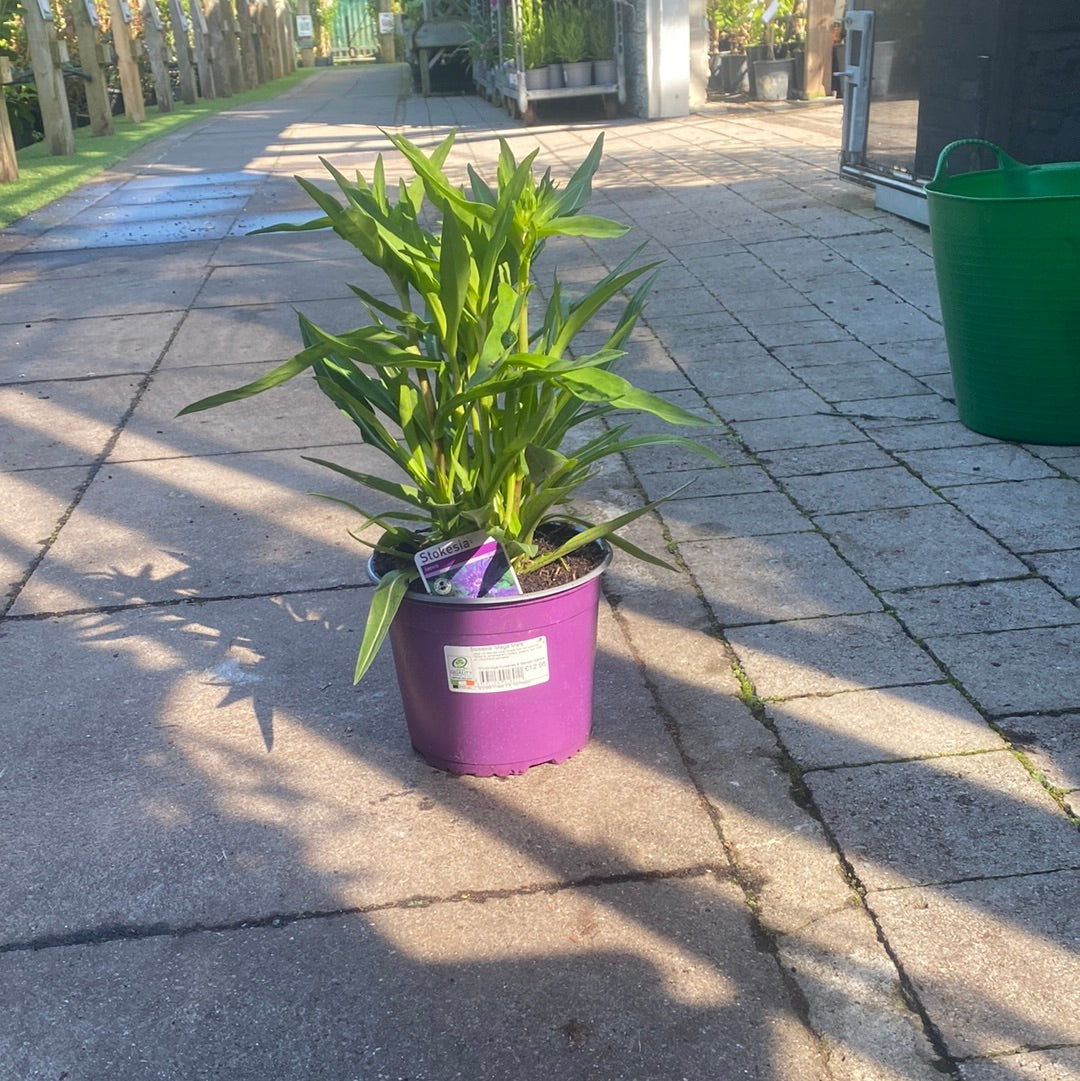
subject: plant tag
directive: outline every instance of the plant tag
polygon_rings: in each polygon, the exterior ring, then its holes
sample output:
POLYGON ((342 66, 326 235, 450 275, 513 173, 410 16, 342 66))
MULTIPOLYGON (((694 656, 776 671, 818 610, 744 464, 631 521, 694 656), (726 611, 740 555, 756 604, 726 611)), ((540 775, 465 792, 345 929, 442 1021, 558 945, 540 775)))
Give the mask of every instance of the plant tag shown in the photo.
POLYGON ((431 594, 449 597, 470 597, 474 598, 521 595, 522 591, 502 545, 483 531, 478 531, 422 550, 415 555, 415 562, 426 590, 431 594))
POLYGON ((492 645, 470 646, 444 645, 444 651, 449 691, 461 693, 490 693, 524 688, 548 682, 549 670, 546 635, 526 640, 492 645))

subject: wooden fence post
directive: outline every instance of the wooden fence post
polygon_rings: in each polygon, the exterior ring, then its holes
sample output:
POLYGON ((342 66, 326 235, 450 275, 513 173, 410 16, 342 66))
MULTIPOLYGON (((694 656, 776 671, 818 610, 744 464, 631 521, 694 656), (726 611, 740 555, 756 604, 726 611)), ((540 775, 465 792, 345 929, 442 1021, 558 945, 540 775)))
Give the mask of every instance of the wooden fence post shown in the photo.
POLYGON ((155 88, 158 113, 169 113, 173 111, 173 98, 171 80, 165 56, 163 25, 157 6, 152 0, 141 0, 142 31, 155 88))
POLYGON ((132 40, 129 24, 131 20, 131 13, 126 0, 109 0, 110 20, 113 44, 123 97, 125 114, 132 123, 139 123, 145 121, 145 105, 138 67, 134 57, 132 40))
POLYGON ((227 97, 232 96, 234 88, 230 78, 230 68, 220 0, 201 0, 208 30, 210 60, 214 74, 214 83, 218 96, 227 97))
POLYGON ((23 7, 29 54, 40 105, 47 147, 51 155, 68 155, 74 152, 74 139, 52 11, 47 0, 27 0, 23 7))
POLYGON ((236 22, 238 27, 241 65, 243 74, 244 83, 247 89, 253 89, 260 84, 257 67, 256 59, 255 36, 251 11, 247 0, 236 0, 236 22))
POLYGON ((3 90, 3 85, 12 81, 11 61, 4 57, 0 57, 0 183, 12 183, 19 179, 19 173, 13 135, 3 90))
POLYGON ((192 63, 188 21, 181 4, 181 0, 169 0, 168 8, 179 72, 181 99, 185 104, 193 104, 197 97, 197 88, 194 68, 192 63))
MULTIPOLYGON (((210 99, 218 97, 219 93, 215 81, 208 26, 199 0, 188 0, 193 34, 195 60, 198 76, 199 92, 203 98, 210 99)), ((178 4, 182 1, 176 0, 178 4)))
POLYGON ((88 77, 85 88, 91 131, 96 137, 113 134, 112 112, 103 60, 103 51, 99 39, 100 22, 93 0, 72 0, 71 10, 79 51, 79 67, 88 77))

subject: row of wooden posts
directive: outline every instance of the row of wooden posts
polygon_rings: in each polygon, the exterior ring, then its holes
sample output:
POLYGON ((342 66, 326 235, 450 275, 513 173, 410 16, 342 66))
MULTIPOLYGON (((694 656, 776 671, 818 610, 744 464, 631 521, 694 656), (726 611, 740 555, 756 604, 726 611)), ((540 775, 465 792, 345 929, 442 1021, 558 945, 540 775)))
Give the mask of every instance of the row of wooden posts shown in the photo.
MULTIPOLYGON (((291 72, 296 66, 296 42, 292 15, 284 0, 185 0, 167 0, 179 76, 180 100, 191 105, 197 97, 216 98, 251 89, 291 72)), ((139 51, 145 48, 160 113, 173 111, 173 94, 162 19, 154 0, 137 0, 141 15, 141 35, 133 36, 129 0, 107 0, 114 58, 110 58, 94 0, 71 0, 72 26, 79 48, 79 78, 84 78, 90 126, 95 136, 113 133, 113 118, 105 69, 115 62, 127 118, 136 123, 145 120, 145 108, 138 61, 139 51)), ((45 141, 51 155, 74 153, 73 129, 64 82, 65 50, 58 36, 49 0, 24 0, 22 5, 31 67, 40 105, 45 141)), ((17 181, 19 175, 11 127, 0 85, 0 183, 17 181)), ((0 68, 0 84, 11 77, 9 64, 0 68)))

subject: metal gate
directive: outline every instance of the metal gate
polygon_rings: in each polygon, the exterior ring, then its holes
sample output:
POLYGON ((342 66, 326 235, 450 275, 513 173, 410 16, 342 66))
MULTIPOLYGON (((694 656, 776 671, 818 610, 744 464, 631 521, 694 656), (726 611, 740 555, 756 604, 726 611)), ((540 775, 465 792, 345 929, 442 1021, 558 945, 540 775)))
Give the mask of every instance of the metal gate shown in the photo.
POLYGON ((331 49, 334 60, 344 60, 375 56, 378 46, 377 29, 369 0, 337 0, 334 11, 334 19, 331 31, 331 49))

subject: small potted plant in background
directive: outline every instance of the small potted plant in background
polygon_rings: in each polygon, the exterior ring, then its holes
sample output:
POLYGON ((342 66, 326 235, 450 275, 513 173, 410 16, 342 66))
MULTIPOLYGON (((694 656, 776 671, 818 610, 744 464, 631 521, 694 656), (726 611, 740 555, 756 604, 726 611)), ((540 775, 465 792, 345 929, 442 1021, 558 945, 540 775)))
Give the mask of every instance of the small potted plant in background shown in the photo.
POLYGON ((786 26, 797 0, 770 0, 759 8, 754 19, 759 41, 751 61, 753 92, 757 100, 774 101, 787 99, 791 88, 794 74, 794 61, 788 58, 779 58, 776 49, 778 22, 782 28, 786 26))
POLYGON ((550 48, 549 39, 549 31, 545 18, 545 10, 543 0, 520 0, 518 32, 521 50, 521 59, 524 66, 523 75, 527 90, 547 89, 551 85, 549 61, 550 48))
POLYGON ((616 38, 615 23, 615 6, 607 0, 593 0, 587 10, 587 52, 593 63, 593 80, 595 84, 603 86, 616 84, 618 79, 615 55, 616 38))
POLYGON ((612 546, 667 567, 616 532, 661 502, 646 503, 596 524, 569 503, 605 460, 639 447, 668 444, 691 447, 718 461, 707 448, 669 431, 634 436, 623 414, 641 411, 675 424, 703 424, 702 418, 635 387, 612 369, 642 309, 656 268, 630 257, 575 298, 554 278, 539 319, 533 310, 534 262, 550 237, 620 237, 627 227, 583 212, 602 151, 603 135, 564 187, 534 173, 535 150, 519 163, 503 141, 493 184, 469 168, 469 189, 454 185, 444 167, 454 142, 453 133, 430 154, 400 135, 388 136, 414 172, 392 197, 381 155, 371 180, 349 180, 327 163, 344 201, 298 177, 323 214, 304 225, 277 225, 270 230, 332 229, 384 273, 395 299, 391 302, 353 286, 368 318, 363 327, 333 335, 300 316, 304 350, 253 383, 192 403, 183 414, 251 397, 310 370, 330 404, 354 422, 364 443, 384 454, 390 468, 382 475, 312 458, 391 506, 353 507, 361 529, 377 529, 369 570, 376 584, 354 673, 360 680, 389 632, 411 741, 429 763, 454 772, 505 775, 548 761, 561 761, 580 750, 589 737, 599 578, 612 546), (611 302, 618 308, 612 331, 598 350, 573 352, 576 336, 611 302))
POLYGON ((586 58, 588 47, 588 15, 582 0, 556 0, 549 9, 548 20, 551 47, 555 56, 562 64, 563 82, 566 87, 584 87, 592 84, 592 61, 586 58))

